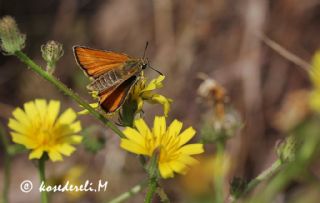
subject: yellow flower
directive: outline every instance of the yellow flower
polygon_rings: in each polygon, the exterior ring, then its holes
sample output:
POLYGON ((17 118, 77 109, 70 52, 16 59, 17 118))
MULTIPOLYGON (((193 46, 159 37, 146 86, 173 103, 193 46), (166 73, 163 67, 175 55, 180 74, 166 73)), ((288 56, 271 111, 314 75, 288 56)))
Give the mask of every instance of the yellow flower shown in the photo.
POLYGON ((309 100, 310 108, 316 112, 320 112, 320 51, 317 51, 313 58, 312 62, 312 66, 310 72, 310 78, 313 84, 313 89, 311 92, 309 100))
POLYGON ((317 51, 313 57, 312 62, 312 66, 310 72, 310 78, 314 86, 314 87, 320 91, 320 51, 317 51))
POLYGON ((13 139, 13 142, 24 145, 28 149, 33 150, 29 155, 29 159, 40 159, 45 151, 47 152, 49 157, 52 161, 59 161, 63 159, 62 155, 69 156, 76 150, 71 144, 78 144, 82 141, 82 137, 76 134, 81 130, 81 125, 79 121, 76 121, 76 114, 71 108, 67 109, 59 118, 58 116, 60 108, 60 101, 51 100, 48 104, 44 99, 36 99, 35 101, 31 101, 24 104, 24 109, 16 108, 13 112, 13 118, 10 118, 8 126, 12 130, 11 135, 13 139))
MULTIPOLYGON (((67 184, 68 181, 70 185, 79 186, 84 182, 85 169, 84 167, 80 165, 75 165, 77 166, 74 166, 68 170, 63 178, 63 183, 64 185, 67 184)), ((85 193, 82 191, 67 191, 68 196, 67 196, 70 200, 75 202, 75 201, 80 199, 85 193)))
POLYGON ((134 123, 136 129, 128 127, 123 131, 126 137, 126 138, 121 139, 121 147, 130 152, 151 157, 156 150, 159 154, 158 161, 158 167, 160 174, 163 178, 169 178, 174 176, 174 172, 184 174, 189 166, 197 163, 197 160, 191 157, 191 155, 203 153, 204 151, 202 144, 185 144, 193 138, 196 132, 192 127, 187 128, 186 130, 180 133, 183 123, 175 119, 166 130, 166 121, 164 116, 161 117, 155 117, 153 129, 151 131, 143 119, 137 119, 134 123))
POLYGON ((182 186, 186 189, 188 194, 197 195, 202 195, 206 193, 212 193, 212 188, 214 184, 215 180, 222 179, 226 178, 226 177, 230 171, 231 167, 231 160, 229 155, 225 153, 221 154, 220 153, 213 156, 203 155, 198 156, 197 159, 199 160, 200 164, 191 167, 188 174, 181 178, 182 186))
POLYGON ((167 116, 170 109, 170 105, 172 101, 171 99, 167 98, 162 95, 153 93, 152 91, 159 88, 163 87, 163 83, 162 82, 165 78, 165 76, 161 75, 157 78, 150 81, 149 84, 145 84, 147 83, 146 78, 142 75, 140 79, 137 83, 133 88, 131 95, 132 100, 136 101, 137 105, 137 112, 141 111, 143 106, 144 101, 146 101, 150 103, 158 103, 162 105, 163 105, 164 111, 164 115, 167 116))
POLYGON ((316 112, 319 112, 320 114, 320 90, 314 90, 312 91, 311 91, 309 99, 309 102, 310 108, 316 112))

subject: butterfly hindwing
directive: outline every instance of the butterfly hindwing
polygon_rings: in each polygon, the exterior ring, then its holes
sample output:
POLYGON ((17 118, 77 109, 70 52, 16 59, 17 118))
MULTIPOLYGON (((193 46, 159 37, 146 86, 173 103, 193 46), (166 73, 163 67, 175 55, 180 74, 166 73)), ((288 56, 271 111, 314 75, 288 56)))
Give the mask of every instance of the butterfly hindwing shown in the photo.
POLYGON ((114 112, 121 107, 134 84, 138 81, 138 77, 134 75, 129 78, 119 85, 115 87, 111 87, 107 90, 101 93, 100 96, 100 100, 99 102, 102 109, 103 109, 108 113, 110 113, 114 112))
POLYGON ((82 69, 90 76, 94 78, 96 78, 105 73, 109 71, 114 69, 121 68, 130 57, 124 54, 117 53, 109 51, 100 50, 79 46, 74 46, 73 48, 75 57, 77 62, 82 69))

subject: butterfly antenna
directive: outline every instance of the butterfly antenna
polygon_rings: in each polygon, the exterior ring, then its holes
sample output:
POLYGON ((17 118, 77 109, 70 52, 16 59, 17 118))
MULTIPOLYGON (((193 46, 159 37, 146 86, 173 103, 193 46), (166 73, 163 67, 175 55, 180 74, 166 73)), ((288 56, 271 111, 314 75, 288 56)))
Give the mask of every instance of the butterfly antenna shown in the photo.
POLYGON ((143 58, 145 58, 146 51, 149 43, 148 42, 147 40, 146 44, 143 55, 143 58))
POLYGON ((148 65, 149 67, 160 75, 163 75, 161 72, 153 68, 152 66, 148 65))

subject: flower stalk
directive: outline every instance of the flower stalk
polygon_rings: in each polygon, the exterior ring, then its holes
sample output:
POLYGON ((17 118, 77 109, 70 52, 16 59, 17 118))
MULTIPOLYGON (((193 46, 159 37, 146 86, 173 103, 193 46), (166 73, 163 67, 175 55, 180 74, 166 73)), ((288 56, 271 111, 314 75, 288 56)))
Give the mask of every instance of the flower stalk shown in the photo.
POLYGON ((151 203, 155 192, 157 187, 157 178, 155 177, 151 177, 149 181, 148 189, 145 199, 145 203, 151 203))
POLYGON ((234 202, 241 197, 245 195, 255 188, 255 187, 263 181, 267 180, 268 179, 272 176, 279 170, 282 165, 283 162, 279 159, 277 159, 272 165, 261 173, 255 178, 250 181, 245 187, 241 193, 236 196, 231 197, 232 202, 234 202))
POLYGON ((148 168, 147 168, 149 176, 149 180, 148 189, 145 199, 145 203, 151 203, 155 192, 157 188, 158 171, 157 166, 158 161, 159 157, 159 151, 157 150, 156 149, 152 156, 150 160, 150 162, 148 168))
POLYGON ((9 142, 6 136, 2 127, 2 125, 0 125, 0 135, 2 142, 4 146, 4 153, 5 151, 4 158, 4 168, 3 191, 1 203, 9 203, 8 196, 10 184, 11 159, 11 155, 9 153, 9 149, 8 151, 9 146, 9 142))
MULTIPOLYGON (((38 163, 39 163, 38 168, 40 178, 40 182, 44 184, 44 185, 46 184, 45 171, 45 162, 47 158, 44 154, 41 158, 38 163)), ((44 190, 45 191, 41 191, 41 203, 48 203, 48 196, 46 191, 44 190)))
MULTIPOLYGON (((213 176, 215 177, 213 183, 214 181, 215 195, 215 202, 218 203, 223 203, 224 201, 224 195, 223 188, 224 180, 224 176, 213 176)), ((223 141, 218 141, 216 144, 216 153, 218 157, 223 155, 225 152, 225 145, 223 141)))
POLYGON ((74 92, 63 83, 50 74, 44 70, 26 55, 21 51, 17 51, 13 54, 16 56, 25 64, 32 70, 55 86, 60 90, 70 97, 79 104, 89 111, 89 113, 102 122, 112 130, 120 137, 124 137, 124 136, 121 130, 120 130, 101 113, 96 110, 92 107, 91 107, 89 103, 82 99, 79 95, 74 92))
POLYGON ((278 160, 275 161, 270 167, 265 170, 255 178, 249 182, 244 191, 243 195, 249 192, 254 188, 260 183, 265 180, 269 179, 271 176, 275 174, 275 173, 280 167, 282 163, 282 161, 278 159, 278 160))
POLYGON ((141 183, 134 186, 132 188, 125 192, 121 194, 117 197, 107 202, 108 203, 120 203, 128 199, 134 195, 137 194, 144 189, 147 185, 147 181, 145 181, 141 182, 141 183))

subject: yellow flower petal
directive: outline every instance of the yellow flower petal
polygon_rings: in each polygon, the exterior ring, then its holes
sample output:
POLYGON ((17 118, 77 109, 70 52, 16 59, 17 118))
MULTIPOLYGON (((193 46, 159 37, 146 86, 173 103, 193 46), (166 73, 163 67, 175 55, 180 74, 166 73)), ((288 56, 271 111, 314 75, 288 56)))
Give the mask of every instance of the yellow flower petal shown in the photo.
POLYGON ((32 122, 33 122, 32 125, 35 123, 39 122, 37 121, 36 121, 32 118, 38 117, 38 112, 34 102, 28 102, 24 104, 24 108, 25 112, 28 117, 31 123, 32 122))
POLYGON ((187 129, 179 135, 180 139, 179 144, 179 146, 181 146, 185 144, 193 138, 196 132, 192 127, 190 127, 187 129))
MULTIPOLYGON (((89 113, 90 112, 86 109, 83 110, 78 112, 78 115, 85 115, 89 113)), ((99 103, 97 102, 93 103, 91 103, 90 106, 95 109, 97 109, 99 107, 99 103)))
POLYGON ((155 94, 154 95, 153 90, 161 88, 163 85, 162 81, 166 78, 162 75, 159 76, 159 77, 150 81, 148 85, 146 85, 146 80, 143 76, 139 79, 137 83, 133 88, 133 89, 130 94, 131 96, 131 100, 135 101, 137 105, 137 108, 136 113, 140 112, 142 109, 145 100, 151 103, 158 103, 163 105, 164 111, 165 116, 167 116, 170 109, 170 105, 172 101, 172 100, 165 97, 161 95, 155 94))
POLYGON ((171 169, 172 167, 173 171, 177 172, 178 173, 184 174, 186 173, 186 169, 187 169, 186 165, 180 162, 177 161, 173 161, 169 163, 171 169))
POLYGON ((70 129, 73 133, 77 133, 81 131, 82 127, 81 129, 81 125, 80 121, 78 121, 70 125, 70 129))
POLYGON ((17 133, 12 132, 9 134, 11 134, 13 141, 14 142, 18 144, 23 144, 26 148, 31 149, 36 147, 37 145, 33 140, 28 137, 17 133))
POLYGON ((13 114, 14 118, 20 123, 20 125, 26 126, 26 125, 30 124, 30 121, 28 117, 25 113, 21 108, 18 108, 14 110, 12 114, 13 114))
POLYGON ((165 117, 161 116, 163 117, 156 116, 154 120, 154 122, 153 133, 155 137, 159 137, 163 135, 165 133, 166 129, 166 122, 165 117))
POLYGON ((143 119, 138 119, 134 121, 134 124, 135 126, 138 130, 142 136, 146 137, 150 137, 151 133, 150 129, 149 128, 143 119))
POLYGON ((49 103, 48 107, 47 116, 48 121, 50 124, 50 126, 54 125, 54 121, 55 122, 60 110, 60 102, 55 100, 51 100, 49 103))
POLYGON ((168 163, 159 163, 159 171, 161 176, 166 179, 166 178, 170 178, 174 176, 173 171, 170 167, 168 163))
POLYGON ((313 83, 313 85, 314 85, 316 89, 320 90, 320 51, 317 51, 314 56, 312 60, 312 66, 310 72, 310 78, 313 83))
POLYGON ((186 145, 182 147, 181 147, 179 151, 182 153, 190 155, 199 154, 204 152, 203 145, 204 144, 189 144, 187 145, 186 145))
POLYGON ((36 99, 35 101, 35 105, 38 113, 39 115, 40 120, 43 121, 47 115, 47 105, 45 100, 43 99, 36 99))
POLYGON ((57 121, 57 123, 62 124, 71 124, 76 118, 76 114, 73 110, 69 108, 70 109, 68 109, 61 115, 57 121))
POLYGON ((145 140, 143 136, 137 131, 136 130, 129 127, 127 128, 122 132, 127 136, 125 137, 129 138, 127 139, 143 147, 145 144, 145 140))
POLYGON ((75 147, 74 147, 69 144, 65 144, 67 143, 60 145, 58 148, 60 153, 64 155, 69 156, 76 150, 75 147))
POLYGON ((145 148, 142 147, 137 144, 130 141, 126 139, 121 139, 121 143, 120 144, 121 148, 122 148, 130 152, 141 155, 148 155, 148 153, 145 148))
POLYGON ((142 98, 140 97, 138 97, 136 101, 137 105, 137 110, 135 111, 140 112, 142 110, 144 102, 142 98))
POLYGON ((33 151, 29 154, 29 158, 30 160, 33 159, 40 159, 43 154, 43 152, 44 152, 42 148, 37 148, 39 149, 31 150, 33 151))
POLYGON ((52 160, 53 162, 58 161, 62 161, 63 159, 60 153, 54 148, 53 148, 48 151, 48 155, 51 161, 52 160))
POLYGON ((178 161, 185 164, 186 165, 193 165, 199 163, 196 159, 188 155, 184 155, 180 156, 177 160, 178 161))
POLYGON ((320 89, 318 90, 313 90, 310 95, 309 102, 310 108, 316 112, 319 112, 320 114, 320 89))
POLYGON ((172 100, 165 97, 161 95, 157 94, 153 94, 153 95, 149 97, 151 98, 146 101, 153 103, 158 103, 162 105, 164 110, 164 114, 167 118, 168 114, 169 110, 170 112, 170 106, 172 102, 172 100))
POLYGON ((70 140, 69 140, 71 144, 78 144, 82 142, 83 138, 81 135, 71 135, 70 138, 70 140))
POLYGON ((178 121, 179 120, 174 120, 170 125, 168 128, 167 132, 168 130, 168 132, 171 136, 175 136, 175 137, 179 134, 181 130, 183 125, 182 122, 178 121))
POLYGON ((25 131, 26 133, 26 126, 20 123, 14 119, 11 119, 10 117, 8 125, 10 129, 11 128, 13 130, 22 134, 24 134, 25 131))
POLYGON ((158 78, 151 80, 149 84, 143 89, 143 92, 150 91, 161 88, 162 87, 163 87, 162 81, 165 79, 165 76, 161 75, 159 75, 158 78))

